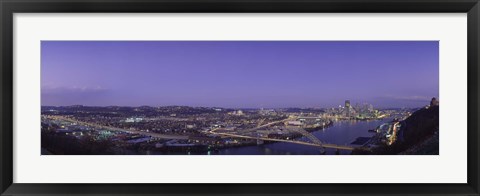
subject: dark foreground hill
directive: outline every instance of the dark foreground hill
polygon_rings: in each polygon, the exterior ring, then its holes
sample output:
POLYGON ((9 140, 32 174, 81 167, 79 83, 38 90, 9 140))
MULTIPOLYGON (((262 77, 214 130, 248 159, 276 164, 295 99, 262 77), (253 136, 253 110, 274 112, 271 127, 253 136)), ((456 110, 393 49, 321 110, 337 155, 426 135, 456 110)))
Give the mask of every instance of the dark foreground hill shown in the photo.
POLYGON ((401 127, 398 133, 398 140, 390 146, 383 144, 369 151, 360 150, 356 150, 351 154, 439 154, 439 105, 435 105, 427 108, 423 108, 415 112, 408 118, 401 122, 401 127))

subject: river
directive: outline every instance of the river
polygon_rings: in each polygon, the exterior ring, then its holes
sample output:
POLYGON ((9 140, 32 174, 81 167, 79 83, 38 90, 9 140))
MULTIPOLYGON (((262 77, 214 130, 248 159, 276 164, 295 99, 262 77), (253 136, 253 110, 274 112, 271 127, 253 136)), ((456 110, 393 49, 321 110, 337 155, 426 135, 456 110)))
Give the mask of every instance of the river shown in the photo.
MULTIPOLYGON (((391 119, 384 119, 382 120, 360 121, 354 121, 350 120, 346 121, 335 121, 334 125, 323 130, 316 131, 311 133, 323 142, 328 143, 342 145, 350 145, 357 137, 370 137, 375 134, 367 131, 373 129, 382 124, 383 123, 391 121, 391 119)), ((272 143, 260 145, 222 149, 216 152, 208 152, 212 155, 314 155, 321 154, 320 150, 316 147, 290 143, 280 142, 272 143)), ((336 154, 336 149, 326 149, 326 154, 336 154)), ((350 154, 350 151, 344 150, 340 150, 339 154, 350 154)), ((302 136, 301 140, 308 141, 308 139, 302 136)))

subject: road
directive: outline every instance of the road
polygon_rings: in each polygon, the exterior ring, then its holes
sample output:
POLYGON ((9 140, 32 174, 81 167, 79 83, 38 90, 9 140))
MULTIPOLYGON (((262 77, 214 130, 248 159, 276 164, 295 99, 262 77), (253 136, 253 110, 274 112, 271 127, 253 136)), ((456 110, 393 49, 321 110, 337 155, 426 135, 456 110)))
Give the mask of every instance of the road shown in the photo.
MULTIPOLYGON (((74 123, 81 125, 84 125, 112 131, 118 131, 139 134, 149 136, 156 138, 167 139, 189 139, 189 136, 175 135, 169 135, 156 133, 146 132, 135 130, 122 129, 120 128, 100 125, 92 123, 84 122, 60 116, 48 116, 48 118, 58 120, 62 120, 74 123)), ((285 142, 318 147, 331 148, 343 150, 352 150, 355 148, 348 146, 342 146, 334 144, 324 144, 326 143, 318 144, 305 142, 301 141, 287 140, 261 137, 261 138, 254 137, 227 133, 220 133, 214 132, 219 129, 215 129, 209 132, 218 135, 241 138, 252 139, 257 139, 269 141, 285 142)), ((255 128, 249 131, 253 131, 279 123, 284 122, 291 119, 285 119, 283 120, 271 122, 261 126, 255 128)))
POLYGON ((241 135, 234 134, 228 133, 222 133, 214 132, 218 129, 213 129, 215 130, 210 131, 210 133, 218 135, 222 135, 224 136, 240 138, 253 139, 258 139, 268 141, 270 141, 285 142, 298 144, 312 146, 320 147, 337 149, 344 150, 353 150, 354 148, 355 147, 337 145, 335 144, 326 144, 324 143, 320 144, 305 142, 302 141, 288 140, 279 139, 262 137, 256 137, 241 135))
POLYGON ((60 116, 48 116, 48 118, 49 118, 57 120, 62 120, 78 124, 80 125, 84 125, 112 131, 116 131, 132 133, 139 134, 156 138, 167 139, 179 139, 184 140, 189 138, 188 136, 178 135, 171 135, 155 133, 150 132, 146 132, 135 130, 121 129, 121 128, 106 126, 85 122, 79 121, 72 119, 60 116))
POLYGON ((247 130, 247 132, 254 131, 270 126, 276 124, 285 122, 289 120, 293 120, 290 118, 285 119, 281 120, 268 123, 254 128, 249 130, 247 130))
POLYGON ((394 124, 393 122, 392 129, 392 135, 389 139, 389 141, 388 145, 392 145, 396 140, 397 138, 397 134, 398 130, 396 128, 397 124, 399 124, 399 122, 395 122, 394 124))

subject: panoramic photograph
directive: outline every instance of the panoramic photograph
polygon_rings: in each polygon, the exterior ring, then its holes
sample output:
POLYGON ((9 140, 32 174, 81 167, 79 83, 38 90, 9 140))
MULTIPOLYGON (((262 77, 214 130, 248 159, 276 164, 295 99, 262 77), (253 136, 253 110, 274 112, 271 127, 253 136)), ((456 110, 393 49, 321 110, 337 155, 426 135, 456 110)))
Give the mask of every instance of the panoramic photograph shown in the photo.
POLYGON ((439 41, 41 41, 41 155, 265 155, 439 155, 439 41))

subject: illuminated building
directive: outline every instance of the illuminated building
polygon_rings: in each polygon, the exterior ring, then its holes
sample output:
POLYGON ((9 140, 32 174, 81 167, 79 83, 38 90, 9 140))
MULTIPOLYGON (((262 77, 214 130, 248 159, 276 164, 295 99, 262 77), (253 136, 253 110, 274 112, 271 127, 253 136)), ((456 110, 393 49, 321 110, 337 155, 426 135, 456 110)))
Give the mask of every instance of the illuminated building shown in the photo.
POLYGON ((351 107, 350 100, 346 100, 345 103, 345 108, 350 108, 351 107))

